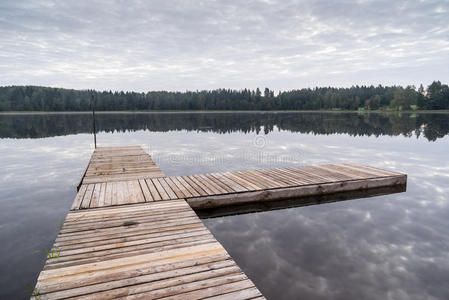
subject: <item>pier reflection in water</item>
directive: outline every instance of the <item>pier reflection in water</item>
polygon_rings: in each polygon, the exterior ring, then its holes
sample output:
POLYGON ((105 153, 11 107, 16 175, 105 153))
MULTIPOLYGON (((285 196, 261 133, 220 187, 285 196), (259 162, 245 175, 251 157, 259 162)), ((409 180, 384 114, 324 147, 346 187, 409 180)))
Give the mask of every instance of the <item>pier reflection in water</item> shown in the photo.
POLYGON ((406 185, 398 185, 396 186, 374 188, 366 190, 362 190, 336 193, 317 196, 304 197, 293 199, 259 202, 252 204, 247 204, 228 206, 220 208, 200 209, 195 209, 195 211, 199 217, 203 219, 220 217, 243 214, 247 214, 285 209, 299 207, 324 204, 343 201, 359 199, 392 194, 406 192, 406 185))
MULTIPOLYGON (((357 200, 330 202, 336 199, 320 199, 327 204, 296 207, 305 203, 287 203, 288 209, 271 210, 269 206, 229 212, 208 212, 211 217, 202 221, 268 298, 285 299, 343 299, 445 299, 449 292, 447 281, 449 274, 448 254, 449 244, 449 162, 447 158, 449 114, 398 114, 308 113, 191 113, 97 114, 99 146, 142 145, 166 174, 170 176, 249 169, 351 162, 408 173, 407 192, 373 196, 357 200), (256 210, 260 213, 241 213, 256 210)), ((93 151, 90 114, 77 114, 0 115, 0 163, 2 167, 1 181, 0 240, 6 241, 0 251, 0 299, 26 299, 30 294, 26 284, 33 286, 45 260, 45 250, 51 247, 75 195, 76 186, 93 151)))

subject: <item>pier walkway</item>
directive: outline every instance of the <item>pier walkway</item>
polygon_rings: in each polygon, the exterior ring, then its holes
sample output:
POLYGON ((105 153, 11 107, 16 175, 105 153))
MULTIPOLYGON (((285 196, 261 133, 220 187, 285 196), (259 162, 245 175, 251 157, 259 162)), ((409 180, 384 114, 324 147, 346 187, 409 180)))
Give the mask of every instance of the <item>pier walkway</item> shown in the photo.
POLYGON ((253 170, 181 176, 166 176, 140 146, 126 147, 104 147, 96 149, 82 179, 75 199, 36 284, 34 299, 202 299, 264 299, 260 292, 203 224, 192 209, 204 209, 276 200, 405 185, 407 175, 365 166, 347 164, 253 170))

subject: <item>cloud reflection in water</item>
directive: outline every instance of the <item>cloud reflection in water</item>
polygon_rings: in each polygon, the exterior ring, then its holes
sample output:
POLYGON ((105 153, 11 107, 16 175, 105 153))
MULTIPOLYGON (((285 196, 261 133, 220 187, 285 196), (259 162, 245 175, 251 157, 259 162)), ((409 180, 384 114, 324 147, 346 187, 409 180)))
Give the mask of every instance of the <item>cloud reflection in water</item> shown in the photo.
MULTIPOLYGON (((449 183, 448 138, 445 133, 434 140, 390 134, 390 129, 377 128, 379 134, 361 135, 348 131, 351 126, 341 125, 350 118, 337 114, 327 116, 335 126, 328 131, 308 132, 302 122, 308 118, 292 114, 276 115, 272 129, 265 136, 263 126, 260 132, 243 124, 253 124, 257 116, 240 114, 241 123, 235 123, 233 115, 221 116, 219 120, 245 129, 225 131, 225 125, 207 122, 212 130, 197 130, 196 119, 204 116, 180 115, 175 114, 149 120, 163 120, 159 128, 141 126, 140 120, 116 116, 120 122, 127 122, 133 130, 100 132, 97 137, 100 145, 141 145, 152 154, 167 175, 174 175, 298 164, 303 165, 323 163, 354 162, 408 173, 408 187, 406 193, 320 205, 203 220, 239 264, 269 298, 282 299, 444 299, 449 293, 449 214, 448 205, 449 183), (172 124, 182 124, 189 117, 195 125, 190 128, 178 128, 172 124), (263 147, 253 141, 259 136, 264 137, 263 147)), ((0 298, 27 298, 25 283, 33 284, 45 258, 45 252, 35 253, 51 246, 75 194, 75 188, 83 172, 92 151, 92 137, 77 126, 87 121, 81 116, 65 124, 60 137, 13 139, 23 134, 16 130, 11 136, 0 140, 0 161, 3 171, 0 175, 1 204, 0 217, 0 239, 6 241, 0 251, 1 279, 0 298), (68 128, 72 123, 76 130, 68 128)), ((439 116, 427 119, 440 129, 447 125, 447 118, 439 116)), ((43 126, 33 126, 36 132, 52 133, 43 126)), ((11 124, 28 121, 19 116, 11 124)), ((367 118, 368 127, 379 124, 367 118)), ((408 123, 411 116, 403 115, 408 123)))

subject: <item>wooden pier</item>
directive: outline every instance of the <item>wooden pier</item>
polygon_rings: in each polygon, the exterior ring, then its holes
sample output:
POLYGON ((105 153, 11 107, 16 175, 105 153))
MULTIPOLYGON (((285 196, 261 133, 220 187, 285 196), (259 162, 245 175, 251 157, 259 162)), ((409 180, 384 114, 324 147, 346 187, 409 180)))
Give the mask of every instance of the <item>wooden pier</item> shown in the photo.
POLYGON ((102 147, 95 150, 92 156, 85 173, 81 180, 81 184, 91 184, 107 182, 131 180, 144 178, 161 177, 165 176, 164 174, 147 153, 139 146, 130 146, 126 147, 102 147))
POLYGON ((203 224, 192 209, 220 208, 237 205, 258 203, 262 201, 278 201, 292 198, 318 196, 347 192, 406 185, 406 175, 365 166, 347 164, 254 170, 181 176, 166 176, 140 146, 126 147, 104 147, 96 149, 80 183, 79 190, 54 245, 51 254, 39 276, 34 294, 34 299, 111 299, 115 298, 134 299, 263 299, 262 295, 203 224))

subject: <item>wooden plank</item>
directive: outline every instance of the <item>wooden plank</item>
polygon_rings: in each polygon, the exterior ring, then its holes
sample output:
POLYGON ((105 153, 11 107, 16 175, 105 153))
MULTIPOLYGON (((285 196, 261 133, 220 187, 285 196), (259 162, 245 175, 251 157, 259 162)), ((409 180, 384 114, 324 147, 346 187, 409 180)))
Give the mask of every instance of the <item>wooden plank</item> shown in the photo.
MULTIPOLYGON (((119 288, 103 291, 93 294, 77 297, 77 299, 102 299, 106 298, 123 299, 119 296, 126 295, 127 299, 131 297, 137 297, 140 299, 151 299, 178 294, 183 291, 192 291, 196 281, 204 281, 209 278, 219 277, 223 277, 229 274, 237 274, 234 266, 224 268, 220 268, 182 275, 178 277, 169 277, 165 274, 162 274, 163 278, 158 280, 156 276, 151 274, 144 277, 121 280, 122 284, 119 288), (133 284, 123 285, 128 282, 132 283, 136 282, 140 284, 133 284)), ((200 270, 200 267, 195 268, 200 270)))
MULTIPOLYGON (((80 234, 78 233, 81 231, 85 232, 82 234, 85 235, 87 230, 96 229, 102 232, 108 232, 114 230, 113 228, 116 227, 117 232, 122 230, 126 230, 130 229, 122 224, 127 221, 122 219, 114 219, 110 221, 106 219, 95 222, 90 222, 79 225, 75 222, 73 226, 66 225, 62 228, 60 232, 66 236, 64 237, 73 237, 80 234)), ((143 216, 134 216, 131 214, 129 218, 134 218, 132 225, 136 225, 135 228, 139 227, 143 227, 144 223, 155 222, 153 223, 167 221, 167 224, 169 224, 171 219, 176 220, 176 217, 180 218, 187 218, 194 217, 194 214, 190 211, 184 211, 174 210, 172 211, 165 212, 162 214, 153 214, 150 216, 143 214, 143 216)))
POLYGON ((248 190, 243 186, 241 185, 229 178, 220 173, 213 173, 210 175, 212 175, 219 180, 224 183, 228 186, 235 192, 243 192, 248 190))
POLYGON ((328 182, 342 181, 347 180, 351 178, 345 178, 343 179, 339 176, 333 173, 325 171, 315 167, 316 166, 305 166, 300 169, 308 174, 313 174, 322 177, 327 182, 328 182))
POLYGON ((106 183, 101 183, 100 193, 98 203, 98 207, 102 207, 105 206, 106 187, 106 183))
POLYGON ((146 163, 144 164, 140 163, 135 165, 135 166, 130 163, 126 163, 126 167, 123 167, 124 163, 114 165, 110 164, 103 164, 100 166, 95 167, 95 170, 90 170, 86 172, 86 176, 90 176, 92 177, 107 173, 107 175, 119 175, 131 173, 143 173, 153 171, 159 171, 158 167, 151 163, 146 163))
POLYGON ((94 189, 92 195, 91 201, 90 202, 89 207, 98 207, 99 203, 99 201, 101 190, 101 185, 102 184, 98 183, 94 185, 94 189))
MULTIPOLYGON (((76 218, 72 218, 70 214, 66 218, 65 224, 69 225, 70 224, 81 224, 88 223, 94 221, 96 222, 105 220, 108 221, 115 219, 120 219, 121 218, 119 213, 126 211, 122 209, 120 212, 112 211, 105 214, 100 214, 101 210, 97 211, 86 210, 82 210, 83 213, 77 214, 76 218), (84 212, 94 212, 99 214, 88 214, 84 212)), ((173 211, 189 211, 185 209, 180 205, 171 205, 169 206, 158 206, 159 212, 154 212, 153 215, 156 214, 165 213, 173 211)), ((146 214, 147 210, 145 206, 141 206, 139 210, 130 210, 128 213, 133 216, 137 216, 139 215, 146 214)), ((157 202, 159 203, 166 204, 166 202, 157 202)))
POLYGON ((208 184, 212 186, 221 193, 229 193, 233 192, 231 188, 227 187, 227 186, 220 182, 210 174, 204 174, 200 175, 208 184))
POLYGON ((177 193, 176 195, 167 182, 162 178, 158 178, 153 181, 163 200, 172 199, 178 199, 177 193))
POLYGON ((140 185, 138 180, 134 180, 133 182, 134 190, 136 194, 137 203, 145 202, 145 200, 142 189, 140 185))
POLYGON ((178 177, 170 177, 170 179, 176 186, 184 195, 184 197, 192 197, 192 193, 178 180, 178 177))
POLYGON ((151 223, 143 223, 133 227, 123 228, 128 230, 118 230, 118 227, 109 228, 98 230, 98 232, 93 231, 81 231, 70 234, 66 234, 57 237, 56 242, 59 244, 73 244, 85 242, 91 242, 112 239, 120 237, 126 232, 126 236, 146 234, 147 232, 151 232, 151 233, 175 230, 181 228, 189 228, 198 226, 200 223, 193 217, 187 218, 183 218, 180 220, 169 220, 166 222, 161 222, 155 224, 159 227, 155 228, 151 223))
POLYGON ((233 274, 231 275, 214 277, 210 279, 202 280, 197 280, 193 283, 181 284, 169 289, 165 289, 161 291, 153 291, 136 295, 134 296, 127 297, 127 299, 144 299, 149 296, 151 297, 154 295, 157 297, 161 296, 164 297, 169 297, 173 300, 194 299, 199 299, 224 294, 235 291, 251 287, 254 285, 250 282, 244 274, 233 274))
POLYGON ((113 241, 120 238, 127 237, 134 238, 136 237, 141 238, 146 235, 152 234, 150 235, 164 234, 169 232, 173 232, 177 230, 185 230, 192 229, 199 230, 200 223, 197 222, 194 217, 183 218, 181 222, 176 223, 176 219, 166 223, 160 222, 156 222, 154 227, 149 223, 133 228, 128 231, 124 231, 122 230, 115 232, 111 230, 103 230, 97 235, 92 231, 85 235, 79 233, 78 235, 69 237, 69 239, 63 239, 65 236, 57 240, 58 245, 62 245, 69 248, 71 246, 76 247, 76 240, 77 238, 82 245, 90 243, 108 243, 109 240, 113 241))
POLYGON ((259 190, 263 188, 264 187, 255 184, 237 175, 236 173, 232 172, 225 172, 224 175, 225 176, 233 180, 246 188, 250 191, 251 190, 259 190))
MULTIPOLYGON (((183 209, 182 207, 174 206, 175 207, 166 208, 162 207, 156 212, 152 212, 151 216, 152 217, 148 216, 148 211, 143 207, 136 211, 132 211, 128 212, 128 216, 124 217, 119 214, 113 213, 106 215, 79 216, 79 219, 72 219, 66 218, 64 225, 61 230, 69 228, 84 228, 88 225, 97 227, 101 225, 100 223, 102 222, 109 225, 115 221, 119 221, 118 226, 124 225, 119 222, 131 217, 137 219, 141 224, 143 215, 147 219, 151 218, 151 219, 162 215, 166 216, 170 214, 181 215, 181 216, 185 213, 189 213, 186 215, 193 215, 190 210, 183 209)), ((124 211, 119 212, 123 213, 124 211)))
POLYGON ((147 185, 144 179, 139 179, 138 181, 140 185, 142 191, 146 202, 150 202, 155 200, 154 199, 151 194, 150 190, 149 190, 147 185))
POLYGON ((152 178, 163 177, 164 175, 163 173, 159 172, 141 172, 143 173, 129 174, 105 175, 100 175, 93 178, 85 177, 83 180, 83 184, 89 184, 103 182, 110 182, 128 180, 136 180, 144 178, 152 178))
POLYGON ((138 285, 171 278, 178 276, 183 276, 202 272, 210 270, 220 269, 233 266, 233 262, 224 256, 217 256, 219 255, 197 259, 199 260, 190 260, 180 263, 169 265, 164 265, 157 268, 150 268, 141 270, 142 274, 137 277, 129 277, 125 275, 122 279, 111 280, 110 282, 96 284, 85 287, 75 288, 49 294, 46 294, 47 299, 58 299, 86 295, 92 295, 94 292, 96 298, 120 296, 125 293, 129 294, 128 286, 138 285))
POLYGON ((291 184, 298 185, 305 185, 313 183, 313 181, 306 178, 300 175, 284 169, 278 168, 280 169, 273 169, 272 172, 273 173, 282 178, 283 178, 283 180, 287 182, 291 182, 291 184))
POLYGON ((318 168, 332 172, 333 172, 356 179, 364 179, 373 178, 377 176, 367 176, 367 173, 364 173, 354 170, 339 168, 338 166, 328 165, 321 165, 316 167, 318 167, 318 168))
POLYGON ((202 188, 210 194, 219 194, 220 192, 214 185, 210 184, 208 179, 201 175, 191 175, 191 176, 194 181, 195 179, 197 183, 201 185, 202 188))
POLYGON ((371 167, 367 166, 354 164, 348 163, 344 163, 343 165, 342 163, 342 167, 348 168, 354 170, 363 170, 364 172, 368 172, 373 175, 378 176, 399 176, 404 174, 393 172, 381 169, 371 167))
POLYGON ((90 202, 92 198, 92 195, 94 190, 95 184, 89 184, 83 198, 82 202, 80 206, 80 208, 89 208, 90 202))
POLYGON ((191 196, 189 197, 200 196, 200 193, 196 191, 196 189, 187 182, 183 177, 179 176, 177 176, 176 179, 187 189, 191 196))
POLYGON ((267 183, 263 182, 257 178, 256 178, 250 174, 248 174, 242 171, 237 171, 239 172, 234 172, 234 174, 260 187, 262 187, 262 189, 267 189, 272 188, 267 183))
POLYGON ((277 169, 270 169, 269 175, 275 178, 278 178, 284 182, 290 185, 301 185, 307 183, 295 177, 288 174, 277 169))
POLYGON ((225 294, 221 294, 217 296, 208 297, 203 299, 214 300, 233 300, 254 299, 264 299, 264 297, 260 295, 260 293, 257 288, 253 287, 249 287, 249 288, 238 290, 234 292, 229 292, 225 294))
MULTIPOLYGON (((106 208, 99 210, 89 210, 79 211, 76 215, 76 216, 81 215, 102 215, 109 214, 109 213, 128 209, 127 208, 113 207, 108 207, 110 208, 106 208)), ((182 202, 183 201, 179 200, 178 201, 174 201, 159 203, 152 205, 151 208, 156 207, 176 207, 181 205, 182 207, 182 202)), ((134 206, 129 208, 129 210, 136 210, 137 206, 134 206)), ((145 204, 140 206, 143 206, 140 208, 146 208, 145 204)), ((73 215, 69 215, 66 217, 68 217, 73 215)))
POLYGON ((186 210, 181 207, 176 206, 172 208, 160 208, 159 211, 149 211, 142 208, 139 210, 127 212, 128 216, 123 217, 124 210, 117 213, 113 213, 103 216, 97 216, 96 215, 81 217, 78 219, 70 219, 66 218, 64 225, 61 229, 61 233, 75 232, 78 227, 84 230, 89 229, 88 226, 98 229, 104 225, 106 229, 114 225, 120 227, 117 229, 130 229, 122 226, 123 219, 133 218, 138 221, 136 225, 139 225, 143 223, 147 220, 151 221, 152 220, 157 219, 163 216, 167 217, 171 215, 177 215, 181 217, 185 216, 189 217, 194 215, 191 210, 186 210), (149 217, 148 213, 152 213, 149 217))
POLYGON ((105 165, 101 168, 97 168, 94 170, 90 170, 86 172, 86 176, 91 178, 98 176, 102 176, 106 177, 109 176, 114 177, 118 175, 121 176, 137 174, 146 173, 155 173, 160 171, 157 166, 151 164, 147 164, 147 166, 142 166, 140 163, 139 167, 134 167, 130 166, 126 163, 121 162, 120 164, 116 165, 105 165))
POLYGON ((118 182, 116 183, 117 193, 117 205, 121 205, 126 204, 125 199, 125 197, 127 190, 126 182, 125 182, 121 181, 123 182, 118 182))
POLYGON ((95 276, 105 275, 114 270, 130 270, 134 269, 135 265, 142 264, 155 265, 184 260, 187 257, 198 256, 198 252, 205 255, 224 253, 224 250, 219 243, 215 242, 203 244, 179 248, 158 252, 149 253, 141 255, 134 255, 113 260, 96 262, 54 269, 45 270, 40 273, 38 280, 42 283, 53 283, 87 279, 91 276, 91 283, 95 283, 92 277, 96 272, 95 276))
MULTIPOLYGON (((157 189, 156 184, 152 179, 146 179, 145 182, 146 182, 148 187, 151 194, 151 195, 155 201, 161 200, 163 199, 161 195, 158 191, 158 187, 157 189)), ((164 189, 161 186, 160 189, 164 191, 165 195, 166 194, 164 189)), ((160 185, 158 181, 157 183, 159 185, 160 185)))
POLYGON ((277 185, 277 187, 287 187, 291 185, 281 180, 280 179, 280 178, 274 176, 270 176, 261 172, 263 170, 251 170, 252 173, 262 178, 273 185, 277 185))
POLYGON ((39 276, 36 288, 43 299, 75 298, 79 299, 117 297, 125 295, 135 297, 164 296, 189 297, 206 297, 255 287, 241 271, 184 200, 171 200, 160 202, 150 202, 114 208, 108 208, 73 212, 68 215, 55 243, 60 252, 60 256, 48 259, 44 268, 39 276), (123 226, 128 220, 133 222, 130 227, 123 226))
MULTIPOLYGON (((72 218, 70 214, 66 218, 65 225, 72 225, 83 224, 92 222, 107 221, 111 221, 117 219, 122 219, 121 214, 127 210, 114 211, 104 214, 82 214, 76 215, 76 218, 72 218)), ((183 206, 179 205, 176 205, 167 207, 163 206, 159 207, 157 212, 153 211, 151 215, 156 215, 169 213, 173 211, 178 212, 188 211, 183 206)), ((140 210, 132 210, 128 211, 129 216, 134 216, 145 215, 149 212, 144 205, 138 209, 140 210)), ((98 210, 94 212, 102 212, 102 210, 98 210)), ((164 200, 163 202, 156 202, 166 204, 164 200)), ((82 210, 82 212, 86 212, 86 210, 82 210)), ((123 207, 116 207, 119 208, 125 208, 123 207)), ((89 209, 87 212, 91 212, 89 209)))
MULTIPOLYGON (((129 195, 128 197, 129 201, 128 202, 129 204, 138 203, 137 198, 138 198, 137 196, 138 192, 134 186, 134 181, 132 180, 128 181, 127 180, 126 186, 127 184, 128 194, 129 195)), ((143 202, 145 201, 140 201, 143 202)), ((140 187, 139 188, 140 190, 140 187)))
POLYGON ((271 188, 275 188, 284 187, 285 185, 285 184, 278 182, 266 177, 254 170, 249 170, 241 172, 249 175, 247 176, 250 176, 260 181, 260 182, 264 182, 267 186, 271 188))
POLYGON ((334 181, 342 181, 358 179, 358 177, 354 176, 348 176, 344 174, 319 166, 313 166, 309 167, 303 167, 313 171, 314 173, 319 174, 326 177, 331 179, 334 181))
MULTIPOLYGON (((112 224, 114 220, 122 220, 122 218, 117 218, 115 215, 107 218, 98 217, 96 216, 90 217, 86 217, 78 221, 70 222, 68 219, 65 224, 67 225, 72 224, 70 228, 80 227, 80 225, 87 224, 91 224, 91 220, 96 220, 93 223, 94 226, 101 226, 100 222, 105 222, 105 224, 112 224), (98 222, 100 224, 94 224, 98 222)), ((174 207, 170 209, 161 209, 160 213, 153 212, 151 218, 157 217, 161 214, 168 214, 172 213, 183 216, 184 212, 181 208, 174 207)), ((146 215, 148 212, 143 209, 142 213, 136 212, 130 212, 130 217, 139 218, 139 215, 146 215)), ((118 226, 124 225, 119 222, 118 226)), ((189 212, 191 211, 185 211, 186 213, 189 212)), ((146 217, 149 218, 151 217, 146 217)))
POLYGON ((127 189, 127 193, 125 197, 125 200, 127 204, 137 203, 136 202, 136 195, 133 183, 133 181, 127 181, 126 184, 127 189))
POLYGON ((298 185, 297 182, 296 182, 290 178, 286 177, 283 176, 270 169, 266 170, 257 170, 258 173, 261 174, 269 179, 274 181, 275 182, 279 182, 283 184, 285 186, 293 186, 298 185))
POLYGON ((108 185, 109 183, 112 187, 112 197, 111 201, 112 205, 118 205, 118 183, 116 182, 109 182, 108 185))
POLYGON ((60 252, 62 256, 50 259, 49 263, 73 260, 70 256, 89 252, 93 252, 88 256, 90 257, 82 256, 79 258, 92 258, 93 255, 102 256, 113 252, 104 252, 107 250, 122 249, 118 252, 122 253, 125 248, 136 249, 135 246, 147 244, 159 247, 162 245, 161 242, 169 242, 173 244, 178 244, 183 238, 185 242, 187 240, 185 239, 193 237, 203 239, 203 240, 212 238, 209 232, 202 230, 196 230, 180 233, 172 233, 158 236, 146 237, 141 237, 137 239, 126 240, 119 243, 114 243, 110 241, 107 243, 95 243, 95 245, 89 246, 84 243, 82 248, 78 247, 70 249, 65 249, 60 252))
POLYGON ((295 173, 290 170, 286 168, 277 168, 276 171, 289 177, 293 178, 298 181, 302 184, 310 184, 317 183, 317 181, 307 177, 298 173, 295 173))
MULTIPOLYGON (((199 232, 197 235, 193 235, 189 237, 181 238, 181 237, 174 240, 170 239, 163 241, 155 242, 151 242, 139 244, 140 241, 134 242, 136 245, 129 246, 125 246, 118 248, 113 245, 106 245, 112 249, 81 252, 80 254, 71 254, 61 253, 61 258, 49 259, 48 262, 48 266, 55 266, 59 268, 63 267, 79 265, 82 264, 99 262, 122 258, 131 255, 139 255, 158 252, 173 249, 177 249, 182 247, 210 243, 215 241, 210 234, 204 234, 200 235, 199 232)), ((89 249, 101 248, 99 247, 90 247, 89 249)), ((72 250, 71 252, 79 251, 77 250, 72 250)), ((46 268, 47 270, 51 268, 46 268)))
POLYGON ((82 185, 79 190, 75 198, 71 207, 71 210, 79 209, 81 205, 81 203, 83 199, 87 189, 87 185, 82 185))
POLYGON ((250 181, 256 182, 263 185, 265 189, 270 189, 278 187, 280 187, 280 185, 264 178, 254 173, 254 170, 244 170, 246 171, 242 171, 238 172, 243 176, 246 176, 247 180, 252 180, 250 181))
MULTIPOLYGON (((158 179, 161 181, 165 181, 166 183, 170 188, 176 195, 177 198, 184 198, 186 197, 179 187, 177 187, 175 183, 172 181, 170 177, 164 177, 166 178, 162 178, 158 179)), ((165 189, 165 186, 164 187, 165 189)))
MULTIPOLYGON (((99 230, 102 229, 111 229, 114 227, 118 227, 117 230, 123 229, 123 219, 119 219, 117 220, 105 220, 101 222, 99 221, 88 223, 82 224, 80 225, 76 223, 71 226, 65 225, 59 232, 68 235, 72 232, 76 235, 80 231, 87 231, 93 229, 99 230)), ((147 222, 168 221, 172 216, 175 220, 177 216, 179 220, 181 218, 187 218, 195 215, 190 211, 183 212, 175 211, 171 216, 171 212, 165 212, 163 215, 153 214, 150 216, 144 214, 145 217, 129 216, 133 218, 133 223, 140 224, 147 222)))
POLYGON ((285 169, 290 171, 299 175, 301 175, 307 178, 315 181, 315 183, 322 183, 331 182, 332 180, 328 178, 312 173, 304 170, 304 167, 299 167, 301 168, 285 168, 285 169))
POLYGON ((203 231, 203 228, 198 224, 187 224, 189 225, 180 226, 178 225, 171 228, 165 228, 165 230, 159 231, 149 230, 141 231, 135 234, 117 235, 114 237, 107 239, 87 240, 82 242, 72 243, 76 240, 69 240, 65 242, 58 242, 53 245, 56 247, 63 246, 65 250, 81 249, 87 247, 92 247, 97 246, 108 245, 112 243, 119 243, 142 240, 148 238, 148 234, 152 233, 151 234, 152 237, 160 237, 169 236, 175 234, 182 234, 203 231))
POLYGON ((183 179, 191 186, 202 196, 214 194, 211 192, 204 186, 200 183, 193 177, 186 176, 182 176, 183 179))

